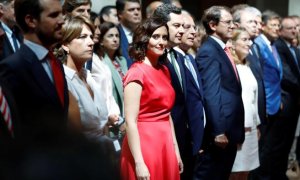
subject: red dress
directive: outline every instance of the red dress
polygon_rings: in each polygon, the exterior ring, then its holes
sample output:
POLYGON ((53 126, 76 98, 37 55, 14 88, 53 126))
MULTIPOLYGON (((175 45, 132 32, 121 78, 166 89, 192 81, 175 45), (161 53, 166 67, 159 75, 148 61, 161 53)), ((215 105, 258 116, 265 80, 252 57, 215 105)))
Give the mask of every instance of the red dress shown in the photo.
MULTIPOLYGON (((140 140, 141 149, 144 160, 150 174, 150 179, 155 180, 176 180, 180 179, 179 168, 177 158, 176 158, 169 118, 171 109, 174 103, 175 93, 171 85, 170 75, 168 69, 164 66, 160 65, 155 68, 142 62, 135 62, 131 67, 124 78, 124 87, 129 83, 133 81, 139 82, 142 86, 142 92, 140 102, 140 108, 137 123, 140 140)), ((125 136, 122 147, 121 160, 121 178, 124 180, 132 180, 136 179, 135 168, 135 163, 128 145, 127 135, 125 136)))

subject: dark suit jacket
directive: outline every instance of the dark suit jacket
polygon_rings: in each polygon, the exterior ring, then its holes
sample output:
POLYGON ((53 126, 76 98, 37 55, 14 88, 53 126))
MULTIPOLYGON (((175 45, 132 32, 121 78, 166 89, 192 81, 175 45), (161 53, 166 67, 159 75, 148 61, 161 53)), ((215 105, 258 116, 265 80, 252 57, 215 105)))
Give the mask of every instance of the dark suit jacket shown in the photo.
MULTIPOLYGON (((180 61, 177 57, 177 52, 172 49, 175 53, 175 57, 180 69, 180 71, 182 78, 182 82, 183 88, 181 87, 180 82, 173 65, 169 62, 172 60, 165 60, 165 64, 169 70, 171 77, 171 82, 173 87, 175 91, 175 100, 174 105, 171 111, 171 115, 174 125, 175 133, 179 148, 181 154, 182 152, 183 154, 184 150, 185 144, 188 131, 187 130, 187 113, 185 103, 186 88, 185 73, 183 67, 184 66, 183 61, 180 61)), ((166 57, 161 57, 162 61, 168 58, 166 57)))
MULTIPOLYGON (((48 143, 54 143, 59 140, 62 134, 66 133, 68 105, 68 94, 66 81, 64 78, 64 108, 61 104, 55 87, 49 78, 33 51, 25 45, 22 45, 16 53, 3 60, 0 64, 0 77, 7 85, 7 86, 15 100, 17 109, 18 109, 20 120, 19 137, 25 141, 30 142, 47 144, 48 143)), ((60 70, 64 73, 62 66, 60 70)))
MULTIPOLYGON (((291 52, 285 41, 281 38, 280 38, 274 42, 274 46, 275 45, 280 56, 282 62, 282 66, 283 74, 281 82, 281 92, 283 107, 282 113, 280 113, 286 117, 295 113, 295 111, 299 111, 297 104, 300 96, 300 73, 296 63, 294 59, 294 57, 291 52)), ((298 57, 298 63, 300 59, 300 57, 298 57)))
POLYGON ((253 44, 251 48, 251 50, 252 54, 249 53, 249 54, 246 58, 250 65, 250 68, 252 72, 256 79, 258 86, 258 111, 261 123, 264 124, 266 120, 266 110, 265 93, 265 89, 263 79, 263 74, 262 65, 259 58, 256 53, 259 51, 256 49, 256 44, 253 44))
MULTIPOLYGON (((192 64, 196 72, 197 78, 197 83, 195 80, 189 69, 184 65, 185 74, 186 80, 186 101, 185 101, 188 120, 189 133, 191 134, 193 155, 196 155, 199 151, 201 147, 203 138, 204 130, 204 124, 203 103, 204 105, 203 96, 202 84, 201 79, 196 64, 193 58, 190 56, 192 64)), ((182 56, 180 59, 184 58, 180 53, 178 53, 179 55, 177 56, 182 56)))
POLYGON ((215 40, 210 37, 208 37, 207 41, 201 46, 197 53, 196 61, 202 79, 204 94, 204 99, 206 110, 207 123, 205 129, 205 139, 206 143, 214 142, 215 136, 225 133, 231 143, 242 143, 244 140, 244 111, 241 93, 241 84, 237 79, 234 70, 228 57, 220 45, 215 40))
MULTIPOLYGON (((3 43, 2 46, 3 44, 2 54, 0 54, 0 62, 5 58, 14 53, 13 47, 12 46, 7 36, 6 35, 5 33, 4 35, 3 43)), ((16 30, 17 38, 21 44, 23 41, 23 36, 22 36, 20 31, 18 30, 16 30)), ((1 22, 0 25, 0 30, 1 28, 4 32, 1 22)))
POLYGON ((125 57, 125 58, 127 62, 127 66, 128 68, 132 65, 133 61, 129 56, 129 44, 127 38, 123 29, 121 25, 119 25, 118 28, 120 35, 120 45, 122 56, 125 57))

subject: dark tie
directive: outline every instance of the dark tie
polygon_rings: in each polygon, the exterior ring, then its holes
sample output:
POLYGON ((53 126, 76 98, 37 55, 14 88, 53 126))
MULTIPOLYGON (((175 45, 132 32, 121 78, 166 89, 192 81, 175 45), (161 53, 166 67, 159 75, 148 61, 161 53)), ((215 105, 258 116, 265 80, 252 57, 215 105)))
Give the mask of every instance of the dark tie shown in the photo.
POLYGON ((58 63, 60 63, 55 57, 52 52, 49 51, 48 56, 50 60, 50 63, 52 71, 54 82, 56 89, 58 95, 61 102, 62 106, 64 106, 64 80, 63 73, 61 69, 61 65, 58 63))
POLYGON ((0 109, 1 113, 9 132, 12 137, 14 136, 13 133, 13 126, 12 122, 10 109, 6 99, 2 91, 2 89, 0 86, 0 109))
POLYGON ((299 71, 300 71, 300 61, 299 63, 300 59, 300 53, 298 48, 293 46, 291 46, 293 57, 294 55, 295 61, 295 62, 299 71))
POLYGON ((195 82, 196 82, 198 88, 199 88, 199 84, 197 79, 197 75, 194 67, 193 66, 192 62, 190 61, 192 60, 190 56, 189 55, 185 55, 184 59, 185 61, 185 65, 189 70, 193 77, 195 82))
POLYGON ((171 63, 173 66, 176 74, 180 83, 182 89, 183 86, 182 85, 182 80, 179 67, 177 69, 176 60, 175 53, 173 49, 171 49, 169 53, 170 53, 171 63))
POLYGON ((280 61, 278 53, 276 48, 273 44, 271 47, 272 47, 272 53, 274 57, 276 65, 279 67, 279 61, 280 61))
POLYGON ((15 33, 13 32, 11 36, 13 41, 13 45, 16 52, 19 48, 17 41, 17 39, 15 33))

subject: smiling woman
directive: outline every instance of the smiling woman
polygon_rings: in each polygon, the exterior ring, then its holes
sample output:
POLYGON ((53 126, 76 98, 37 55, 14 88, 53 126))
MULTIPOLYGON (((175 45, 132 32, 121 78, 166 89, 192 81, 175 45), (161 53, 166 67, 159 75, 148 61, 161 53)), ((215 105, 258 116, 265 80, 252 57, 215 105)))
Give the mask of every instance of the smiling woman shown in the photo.
POLYGON ((170 74, 167 67, 159 63, 159 59, 165 57, 165 49, 168 42, 169 33, 166 23, 160 18, 149 18, 137 27, 133 36, 133 42, 129 52, 135 61, 130 68, 124 78, 124 98, 126 129, 126 134, 123 142, 121 158, 121 177, 125 180, 142 179, 149 180, 150 178, 155 180, 170 179, 175 180, 180 179, 179 172, 183 170, 183 167, 174 131, 173 124, 170 114, 171 109, 174 103, 175 93, 171 84, 170 74))
POLYGON ((250 39, 250 34, 243 28, 238 28, 233 31, 232 46, 232 50, 231 52, 235 60, 240 82, 242 87, 242 98, 245 112, 244 117, 245 139, 244 143, 240 147, 237 152, 237 153, 232 170, 232 173, 230 179, 233 180, 247 180, 249 171, 253 170, 259 166, 258 149, 259 130, 257 127, 260 123, 260 119, 258 113, 258 89, 257 82, 249 66, 249 63, 246 63, 246 58, 249 53, 249 50, 252 43, 250 39))

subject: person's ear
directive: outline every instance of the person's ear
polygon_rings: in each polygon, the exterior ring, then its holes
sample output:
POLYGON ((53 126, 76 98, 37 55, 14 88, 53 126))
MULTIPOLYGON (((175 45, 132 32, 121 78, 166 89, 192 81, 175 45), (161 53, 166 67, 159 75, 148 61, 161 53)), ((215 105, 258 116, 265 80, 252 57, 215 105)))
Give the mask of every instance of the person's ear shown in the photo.
POLYGON ((27 14, 24 18, 25 18, 25 21, 26 23, 29 28, 34 29, 38 26, 38 22, 36 18, 35 18, 31 15, 27 14))
POLYGON ((208 24, 211 30, 213 30, 215 32, 217 27, 217 23, 213 21, 210 21, 208 24))
POLYGON ((69 54, 69 48, 67 44, 63 44, 62 47, 63 50, 68 54, 69 54))

